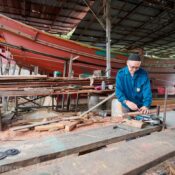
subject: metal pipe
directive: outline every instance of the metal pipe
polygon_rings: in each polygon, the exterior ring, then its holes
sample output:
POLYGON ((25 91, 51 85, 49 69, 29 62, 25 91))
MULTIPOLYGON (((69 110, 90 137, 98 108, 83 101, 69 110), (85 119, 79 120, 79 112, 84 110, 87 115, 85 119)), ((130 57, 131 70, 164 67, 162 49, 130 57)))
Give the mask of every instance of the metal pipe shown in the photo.
POLYGON ((159 116, 160 112, 160 105, 157 105, 156 110, 156 115, 159 116))
POLYGON ((115 92, 109 96, 96 105, 91 108, 87 111, 86 111, 79 116, 80 117, 82 117, 93 110, 107 101, 115 96, 115 92))
POLYGON ((110 36, 111 31, 111 27, 110 14, 110 0, 106 0, 106 76, 109 78, 111 75, 111 53, 110 55, 111 49, 110 50, 111 45, 111 34, 110 36))

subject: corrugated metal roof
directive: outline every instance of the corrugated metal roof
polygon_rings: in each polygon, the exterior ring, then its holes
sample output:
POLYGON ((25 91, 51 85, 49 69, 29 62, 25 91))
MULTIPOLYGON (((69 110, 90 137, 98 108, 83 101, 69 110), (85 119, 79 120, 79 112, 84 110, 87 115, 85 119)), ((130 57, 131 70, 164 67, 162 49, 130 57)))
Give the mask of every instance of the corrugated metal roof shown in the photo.
MULTIPOLYGON (((117 50, 126 51, 129 49, 138 47, 143 48, 148 52, 146 53, 156 55, 163 57, 168 56, 175 55, 175 41, 175 2, 172 0, 166 0, 168 1, 160 0, 112 0, 111 3, 111 20, 112 24, 111 31, 111 44, 112 48, 117 50), (163 46, 168 46, 167 48, 163 46), (158 50, 153 50, 156 48, 158 50)), ((106 37, 105 32, 98 22, 94 17, 90 11, 89 11, 86 17, 79 24, 74 33, 71 39, 89 44, 96 46, 101 46, 105 47, 106 43, 106 37)), ((102 1, 96 0, 92 8, 92 9, 100 19, 103 15, 103 8, 99 8, 103 6, 102 1)))
MULTIPOLYGON (((8 0, 4 1, 0 1, 0 13, 1 13, 10 17, 37 28, 40 29, 44 30, 51 33, 64 34, 69 32, 77 26, 80 21, 84 18, 89 9, 82 1, 83 0, 19 0, 8 0)), ((92 6, 94 2, 94 0, 87 0, 91 7, 92 6)))

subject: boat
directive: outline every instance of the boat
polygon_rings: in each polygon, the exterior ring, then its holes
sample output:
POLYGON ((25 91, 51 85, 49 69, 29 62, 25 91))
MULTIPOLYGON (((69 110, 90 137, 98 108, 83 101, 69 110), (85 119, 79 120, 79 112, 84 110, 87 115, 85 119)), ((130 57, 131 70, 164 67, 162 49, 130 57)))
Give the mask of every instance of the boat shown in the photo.
MULTIPOLYGON (((65 64, 69 64, 71 58, 78 58, 72 62, 72 67, 74 71, 74 75, 77 76, 83 73, 93 73, 94 70, 105 70, 106 66, 105 51, 101 49, 93 47, 69 40, 63 39, 52 35, 24 24, 9 18, 3 15, 0 15, 0 27, 1 45, 8 46, 13 56, 13 58, 19 66, 24 67, 31 69, 35 66, 38 66, 40 72, 49 73, 53 73, 54 71, 58 71, 63 72, 64 70, 65 64)), ((111 63, 112 67, 112 75, 115 75, 118 69, 124 65, 127 58, 127 54, 124 55, 120 54, 112 54, 112 59, 111 63)))
MULTIPOLYGON (((3 15, 0 15, 0 43, 2 53, 4 48, 8 48, 12 55, 18 66, 21 67, 27 68, 31 70, 37 66, 40 73, 43 74, 53 74, 54 71, 60 71, 64 76, 68 75, 68 68, 71 64, 74 72, 74 76, 78 76, 81 74, 92 74, 94 70, 101 70, 106 71, 106 61, 105 57, 106 53, 105 50, 87 45, 77 42, 60 38, 22 23, 7 17, 3 15)), ((173 86, 175 81, 175 60, 167 59, 152 59, 145 57, 141 66, 146 69, 149 73, 151 79, 154 86, 167 86, 165 85, 173 86)), ((115 76, 118 70, 126 65, 126 61, 129 53, 111 53, 111 76, 115 76)))

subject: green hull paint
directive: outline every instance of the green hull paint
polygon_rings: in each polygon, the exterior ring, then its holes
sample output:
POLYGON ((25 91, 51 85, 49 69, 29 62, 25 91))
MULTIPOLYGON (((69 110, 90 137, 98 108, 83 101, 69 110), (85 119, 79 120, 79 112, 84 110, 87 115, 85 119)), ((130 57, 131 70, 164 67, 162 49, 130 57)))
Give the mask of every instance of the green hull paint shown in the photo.
MULTIPOLYGON (((114 58, 115 58, 119 55, 126 56, 127 57, 130 55, 127 53, 118 52, 116 53, 111 53, 111 57, 114 58)), ((96 51, 96 55, 104 56, 105 58, 106 54, 106 51, 102 50, 104 51, 96 51)))

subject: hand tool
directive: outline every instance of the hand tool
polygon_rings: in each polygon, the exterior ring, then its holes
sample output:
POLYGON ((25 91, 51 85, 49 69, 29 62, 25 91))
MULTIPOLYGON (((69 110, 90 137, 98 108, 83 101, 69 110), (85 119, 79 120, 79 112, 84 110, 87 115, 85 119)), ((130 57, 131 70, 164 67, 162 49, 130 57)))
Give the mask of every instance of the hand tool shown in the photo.
POLYGON ((8 156, 13 156, 18 154, 21 152, 17 149, 9 149, 3 152, 0 152, 0 160, 6 158, 8 156))

